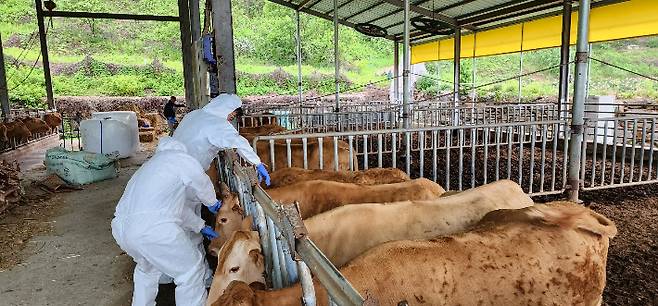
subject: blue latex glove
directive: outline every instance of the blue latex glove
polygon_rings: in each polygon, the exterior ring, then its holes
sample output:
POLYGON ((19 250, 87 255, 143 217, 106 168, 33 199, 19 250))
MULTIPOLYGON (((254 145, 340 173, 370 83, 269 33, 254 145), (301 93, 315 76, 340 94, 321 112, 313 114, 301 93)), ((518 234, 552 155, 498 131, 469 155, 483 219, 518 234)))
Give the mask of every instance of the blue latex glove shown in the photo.
POLYGON ((219 236, 210 226, 206 226, 201 230, 201 234, 206 238, 210 240, 217 238, 219 236))
POLYGON ((222 205, 222 201, 220 200, 218 200, 215 204, 209 207, 208 206, 209 211, 213 213, 213 214, 217 214, 222 205))
POLYGON ((260 163, 256 168, 258 173, 259 183, 264 179, 267 186, 270 186, 271 181, 270 178, 269 174, 266 169, 264 165, 265 164, 260 163))

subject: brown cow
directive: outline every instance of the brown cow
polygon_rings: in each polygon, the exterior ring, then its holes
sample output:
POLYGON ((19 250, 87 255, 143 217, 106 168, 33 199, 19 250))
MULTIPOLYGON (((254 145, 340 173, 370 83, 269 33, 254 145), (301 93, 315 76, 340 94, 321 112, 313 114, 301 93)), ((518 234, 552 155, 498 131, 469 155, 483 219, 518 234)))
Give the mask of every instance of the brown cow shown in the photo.
MULTIPOLYGON (((322 150, 320 150, 320 145, 317 138, 307 140, 307 164, 309 169, 320 169, 320 163, 323 169, 335 170, 334 163, 335 159, 334 154, 334 143, 332 138, 324 138, 322 142, 322 150), (320 159, 320 152, 322 152, 322 159, 320 159)), ((274 165, 272 165, 270 150, 271 150, 269 141, 259 141, 256 148, 258 156, 261 158, 262 162, 268 165, 269 169, 273 171, 277 169, 288 167, 287 146, 285 140, 274 141, 274 165)), ((290 145, 291 155, 291 167, 304 167, 304 155, 303 144, 300 139, 292 140, 290 145)), ((350 170, 349 144, 341 140, 337 140, 338 150, 338 170, 350 170)), ((358 170, 356 154, 353 154, 352 159, 354 170, 358 170)))
POLYGON ((60 113, 54 112, 52 113, 48 113, 44 115, 43 119, 48 126, 50 127, 52 132, 57 132, 57 129, 61 126, 62 122, 62 117, 60 113))
POLYGON ((319 180, 302 182, 297 184, 277 188, 269 189, 268 193, 275 202, 288 204, 296 201, 299 202, 300 212, 303 219, 322 213, 343 205, 362 203, 379 203, 420 200, 435 200, 446 190, 431 180, 421 178, 405 182, 370 186, 319 180))
POLYGON ((219 193, 218 198, 222 201, 222 205, 217 213, 215 217, 215 230, 219 235, 219 237, 212 240, 208 248, 210 254, 216 256, 222 246, 227 240, 231 233, 240 230, 242 225, 244 214, 244 210, 240 203, 237 195, 231 192, 227 185, 221 182, 219 184, 219 193))
POLYGON ((271 135, 273 134, 287 131, 287 129, 277 124, 267 124, 269 125, 265 125, 253 127, 241 127, 238 132, 242 135, 271 135))
POLYGON ((10 139, 14 139, 14 141, 26 142, 32 137, 32 133, 30 131, 22 122, 18 121, 13 122, 5 123, 7 130, 7 137, 10 139))
POLYGON ((52 132, 52 129, 44 120, 36 118, 24 118, 23 121, 24 125, 28 128, 33 135, 38 134, 48 134, 52 132))
POLYGON ((9 139, 7 135, 7 127, 5 124, 1 123, 0 124, 0 141, 3 143, 8 143, 9 141, 9 139))
POLYGON ((230 234, 227 242, 222 247, 218 255, 218 262, 208 296, 206 305, 210 305, 221 296, 230 283, 235 280, 246 282, 250 284, 255 283, 261 284, 264 289, 265 285, 264 273, 265 267, 263 255, 261 253, 260 239, 257 231, 252 231, 252 219, 249 217, 244 220, 240 231, 236 231, 230 234))
MULTIPOLYGON (((491 212, 470 232, 427 240, 389 242, 371 249, 339 270, 358 291, 383 305, 395 305, 404 299, 411 305, 579 305, 591 306, 601 305, 606 276, 606 264, 609 241, 618 232, 612 221, 584 207, 570 203, 544 204, 517 210, 502 210, 491 212)), ((244 283, 236 281, 230 284, 224 293, 214 305, 229 306, 276 306, 300 305, 301 285, 275 291, 254 290, 244 283)), ((317 305, 327 305, 328 300, 325 288, 315 281, 315 288, 317 305)))
POLYGON ((277 170, 271 173, 271 179, 272 183, 268 188, 273 188, 290 185, 304 181, 315 180, 323 180, 366 185, 388 184, 409 181, 410 179, 408 175, 402 171, 396 168, 372 168, 367 170, 357 171, 335 171, 315 169, 306 169, 293 167, 291 168, 285 168, 277 170))
POLYGON ((393 203, 346 205, 304 220, 310 238, 335 266, 340 267, 370 248, 389 241, 419 239, 428 239, 441 235, 452 234, 463 231, 475 224, 488 212, 499 209, 517 209, 534 205, 532 200, 514 181, 502 180, 462 192, 456 195, 429 201, 409 201, 393 203))

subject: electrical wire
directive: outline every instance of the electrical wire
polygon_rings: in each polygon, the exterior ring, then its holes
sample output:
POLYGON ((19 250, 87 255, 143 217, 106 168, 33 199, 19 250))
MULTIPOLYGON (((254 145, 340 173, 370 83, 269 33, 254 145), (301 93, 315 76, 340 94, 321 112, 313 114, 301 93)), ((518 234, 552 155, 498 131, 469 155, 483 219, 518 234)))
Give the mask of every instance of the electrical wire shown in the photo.
POLYGON ((592 60, 611 67, 627 72, 650 80, 658 82, 658 78, 645 75, 635 71, 612 64, 592 57, 588 57, 592 60))

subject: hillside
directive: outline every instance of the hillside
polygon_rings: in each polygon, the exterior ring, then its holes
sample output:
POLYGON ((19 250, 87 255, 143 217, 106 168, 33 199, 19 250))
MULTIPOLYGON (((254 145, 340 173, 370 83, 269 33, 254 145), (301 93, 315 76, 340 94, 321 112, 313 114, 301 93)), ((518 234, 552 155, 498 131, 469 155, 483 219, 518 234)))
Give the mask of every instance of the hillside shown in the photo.
MULTIPOLYGON (((178 27, 176 23, 74 19, 54 19, 48 33, 55 95, 99 95, 116 96, 181 95, 183 91, 178 27)), ((296 72, 294 46, 294 11, 263 0, 234 0, 234 27, 238 75, 238 90, 241 95, 288 94, 296 92, 296 72)), ((11 102, 17 105, 38 106, 45 95, 32 2, 23 0, 4 0, 0 5, 0 31, 4 43, 11 102)), ((386 71, 392 65, 392 42, 385 40, 366 37, 349 28, 341 27, 340 42, 343 88, 383 79, 386 71)), ((333 90, 332 45, 332 23, 302 14, 303 57, 304 90, 316 93, 328 93, 333 90)), ((658 38, 654 37, 594 45, 594 56, 648 75, 658 76, 658 38)), ((627 98, 636 96, 658 98, 658 85, 615 69, 596 64, 592 68, 592 94, 615 94, 627 98)), ((112 1, 90 0, 58 0, 57 5, 59 10, 72 10, 177 15, 176 0, 124 0, 112 1)), ((518 55, 511 54, 478 59, 476 65, 476 83, 481 84, 513 76, 518 73, 518 55)), ((524 78, 523 94, 526 100, 541 96, 553 96, 557 91, 557 69, 524 78)), ((428 70, 434 77, 420 80, 418 88, 422 93, 430 94, 451 89, 450 83, 437 83, 436 78, 451 80, 451 68, 448 62, 428 64, 428 70)), ((556 65, 559 60, 559 53, 553 49, 525 53, 524 58, 524 73, 556 65)), ((479 89, 479 95, 498 100, 514 99, 517 93, 517 81, 510 81, 479 89)), ((462 80, 470 84, 471 59, 463 60, 462 80)))

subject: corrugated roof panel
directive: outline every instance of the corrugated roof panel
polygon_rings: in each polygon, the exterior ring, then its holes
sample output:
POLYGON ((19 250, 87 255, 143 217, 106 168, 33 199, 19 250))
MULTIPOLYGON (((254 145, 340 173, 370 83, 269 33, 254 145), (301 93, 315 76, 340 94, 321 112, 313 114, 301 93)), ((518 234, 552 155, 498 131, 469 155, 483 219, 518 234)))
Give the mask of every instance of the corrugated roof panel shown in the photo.
POLYGON ((348 21, 360 23, 361 22, 366 22, 377 18, 384 15, 393 9, 389 5, 385 4, 380 1, 373 1, 373 5, 369 6, 367 10, 364 9, 360 12, 355 12, 351 15, 352 17, 348 19, 348 21), (374 3, 378 3, 379 4, 373 7, 374 3))
MULTIPOLYGON (((363 0, 359 1, 352 1, 351 3, 344 6, 339 9, 338 14, 339 18, 344 19, 358 13, 368 9, 368 8, 372 7, 373 4, 377 3, 381 3, 381 0, 363 0)), ((361 18, 357 17, 357 21, 361 18)))
MULTIPOLYGON (((507 24, 511 22, 519 22, 541 16, 554 11, 559 14, 559 7, 543 10, 539 12, 531 12, 525 10, 514 12, 507 11, 506 15, 514 15, 519 12, 524 12, 521 16, 506 18, 502 16, 496 17, 497 13, 502 13, 505 9, 492 10, 493 7, 511 7, 529 2, 529 0, 411 0, 412 4, 428 11, 437 11, 443 15, 457 19, 466 15, 481 11, 482 14, 495 13, 486 18, 490 21, 478 22, 478 15, 468 17, 467 24, 479 24, 478 29, 489 28, 507 24)), ((388 29, 389 34, 399 36, 402 32, 402 20, 404 15, 400 6, 391 4, 383 0, 337 0, 339 6, 338 15, 341 20, 346 20, 352 24, 365 23, 371 23, 388 29)), ((297 7, 302 3, 306 3, 303 11, 331 19, 333 14, 334 0, 269 0, 277 3, 297 7)), ((560 4, 558 0, 546 0, 547 4, 560 4)), ((412 18, 420 14, 411 11, 412 18)), ((594 4, 604 0, 593 0, 594 4)), ((606 0, 612 2, 625 0, 606 0)), ((412 29, 412 33, 419 31, 412 29)), ((424 35, 418 38, 424 39, 424 35)), ((548 7, 541 5, 537 7, 548 7)))
POLYGON ((433 11, 439 11, 439 13, 443 14, 450 17, 455 17, 449 14, 448 14, 446 10, 441 9, 461 2, 465 0, 433 0, 431 1, 422 1, 425 2, 417 6, 419 6, 428 10, 433 11))

